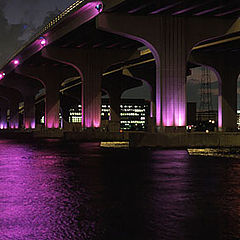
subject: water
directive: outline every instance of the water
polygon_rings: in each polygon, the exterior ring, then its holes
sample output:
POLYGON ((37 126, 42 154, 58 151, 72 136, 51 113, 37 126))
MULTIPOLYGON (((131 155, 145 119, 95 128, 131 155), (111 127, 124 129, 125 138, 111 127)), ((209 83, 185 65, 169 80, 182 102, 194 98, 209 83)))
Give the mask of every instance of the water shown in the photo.
POLYGON ((53 140, 33 142, 18 142, 11 140, 1 140, 0 145, 0 240, 66 240, 70 239, 83 240, 177 240, 196 240, 208 239, 235 240, 240 238, 240 162, 238 158, 198 156, 189 156, 186 150, 153 150, 101 149, 96 143, 80 144, 66 144, 53 140))

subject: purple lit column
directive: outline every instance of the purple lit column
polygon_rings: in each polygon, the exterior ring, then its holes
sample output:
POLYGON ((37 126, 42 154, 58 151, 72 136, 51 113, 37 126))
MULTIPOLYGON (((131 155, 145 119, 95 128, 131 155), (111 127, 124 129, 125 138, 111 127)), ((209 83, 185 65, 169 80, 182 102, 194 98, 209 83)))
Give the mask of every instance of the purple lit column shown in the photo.
POLYGON ((35 127, 35 97, 33 96, 28 96, 24 98, 24 127, 27 129, 34 129, 35 127))
POLYGON ((17 102, 10 102, 10 116, 9 125, 11 129, 18 129, 19 127, 19 103, 17 102))
POLYGON ((0 107, 0 129, 7 129, 7 105, 1 104, 0 107))
POLYGON ((59 88, 59 84, 54 83, 54 81, 49 81, 47 82, 46 83, 46 88, 45 107, 45 127, 50 128, 59 128, 59 121, 60 103, 59 88))
POLYGON ((84 77, 82 87, 82 125, 87 128, 93 127, 97 128, 100 127, 101 121, 101 72, 96 70, 96 68, 90 63, 89 63, 85 70, 84 72, 83 70, 83 75, 84 77))
MULTIPOLYGON (((221 107, 222 117, 222 130, 225 131, 236 131, 237 129, 237 82, 238 76, 240 72, 240 68, 236 68, 236 69, 229 67, 231 66, 226 67, 227 63, 226 64, 223 68, 220 74, 221 78, 221 88, 220 86, 221 93, 220 98, 221 102, 219 102, 219 107, 221 107)), ((221 123, 221 118, 220 121, 221 123)))
POLYGON ((162 122, 163 126, 186 126, 186 51, 184 29, 184 20, 180 18, 163 18, 161 24, 166 27, 161 29, 164 31, 161 36, 162 40, 160 54, 161 52, 161 58, 160 71, 162 83, 162 122))

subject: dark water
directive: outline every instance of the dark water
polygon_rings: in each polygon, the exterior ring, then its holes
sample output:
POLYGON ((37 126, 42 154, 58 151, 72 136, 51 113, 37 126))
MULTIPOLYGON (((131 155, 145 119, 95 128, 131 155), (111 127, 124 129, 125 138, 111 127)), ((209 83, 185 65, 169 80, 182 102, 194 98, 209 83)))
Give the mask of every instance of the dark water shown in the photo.
POLYGON ((202 156, 189 156, 187 152, 182 150, 146 150, 100 149, 97 144, 66 144, 56 141, 27 142, 27 143, 5 140, 0 142, 0 240, 66 240, 70 239, 83 240, 171 240, 187 240, 218 239, 225 240, 240 239, 240 159, 202 156))

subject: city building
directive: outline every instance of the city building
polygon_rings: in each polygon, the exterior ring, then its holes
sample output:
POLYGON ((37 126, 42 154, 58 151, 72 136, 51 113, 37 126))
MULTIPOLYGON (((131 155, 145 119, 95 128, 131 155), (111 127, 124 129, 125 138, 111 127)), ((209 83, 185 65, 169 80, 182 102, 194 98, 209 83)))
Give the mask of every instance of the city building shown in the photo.
MULTIPOLYGON (((130 131, 128 130, 137 131, 143 131, 147 129, 148 120, 149 114, 149 102, 142 99, 123 99, 121 100, 120 109, 120 128, 121 130, 130 131)), ((81 123, 82 119, 81 110, 81 105, 77 105, 79 106, 76 108, 71 108, 69 114, 69 123, 81 123)), ((101 118, 102 121, 108 121, 110 117, 110 108, 109 99, 102 99, 102 103, 101 118)))

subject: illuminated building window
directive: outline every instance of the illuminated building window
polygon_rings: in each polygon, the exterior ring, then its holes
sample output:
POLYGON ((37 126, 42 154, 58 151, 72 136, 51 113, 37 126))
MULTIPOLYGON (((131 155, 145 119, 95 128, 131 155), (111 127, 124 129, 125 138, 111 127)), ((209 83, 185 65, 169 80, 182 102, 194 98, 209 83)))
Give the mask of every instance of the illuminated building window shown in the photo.
MULTIPOLYGON (((122 103, 120 105, 120 129, 126 131, 130 130, 135 131, 135 130, 142 131, 146 130, 147 126, 147 120, 149 116, 149 104, 145 100, 137 99, 122 99, 122 103)), ((81 123, 82 119, 82 115, 81 111, 82 111, 81 105, 79 105, 75 108, 73 108, 69 110, 69 123, 81 123)), ((101 116, 101 120, 110 120, 110 109, 109 100, 107 99, 103 99, 102 102, 101 116)))

